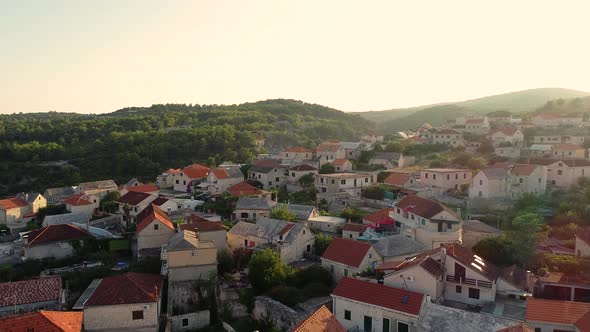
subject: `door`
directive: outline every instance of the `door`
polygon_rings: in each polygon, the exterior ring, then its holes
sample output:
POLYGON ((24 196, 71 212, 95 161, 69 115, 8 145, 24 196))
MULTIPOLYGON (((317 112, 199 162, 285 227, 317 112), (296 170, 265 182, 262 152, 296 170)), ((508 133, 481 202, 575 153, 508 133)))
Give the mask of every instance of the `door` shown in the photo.
POLYGON ((385 332, 390 332, 390 328, 391 322, 389 318, 383 318, 383 326, 382 331, 385 332))
POLYGON ((368 316, 364 316, 364 332, 372 332, 372 317, 368 316))
POLYGON ((409 332, 409 325, 406 323, 402 322, 398 322, 397 325, 397 331, 400 332, 409 332))
POLYGON ((465 280, 466 270, 463 266, 457 263, 455 263, 455 279, 456 281, 463 280, 463 281, 465 280))

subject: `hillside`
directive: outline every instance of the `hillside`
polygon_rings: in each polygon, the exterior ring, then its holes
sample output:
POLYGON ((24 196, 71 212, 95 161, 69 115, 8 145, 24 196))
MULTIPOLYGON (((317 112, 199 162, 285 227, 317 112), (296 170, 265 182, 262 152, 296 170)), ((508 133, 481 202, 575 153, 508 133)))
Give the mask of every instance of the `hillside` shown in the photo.
POLYGON ((417 126, 425 122, 428 122, 434 125, 438 125, 448 120, 454 119, 457 115, 468 114, 485 114, 494 111, 504 110, 516 113, 529 112, 541 107, 551 100, 575 98, 582 97, 590 95, 588 92, 557 88, 540 88, 507 93, 503 94, 484 97, 467 101, 415 107, 414 108, 398 109, 375 112, 365 112, 355 113, 366 119, 379 123, 378 129, 385 133, 389 133, 417 126))
POLYGON ((371 123, 357 116, 319 105, 304 103, 300 101, 279 99, 234 105, 202 105, 164 104, 147 107, 132 107, 101 115, 87 115, 51 112, 47 113, 0 115, 0 197, 19 191, 30 190, 41 190, 48 186, 70 185, 83 181, 112 178, 118 181, 126 181, 132 177, 153 181, 158 172, 171 167, 181 167, 195 161, 213 165, 228 160, 239 162, 249 161, 257 152, 256 140, 265 139, 269 150, 293 145, 314 146, 323 139, 336 138, 347 140, 357 139, 371 129, 371 123), (67 163, 54 163, 64 159, 67 163))

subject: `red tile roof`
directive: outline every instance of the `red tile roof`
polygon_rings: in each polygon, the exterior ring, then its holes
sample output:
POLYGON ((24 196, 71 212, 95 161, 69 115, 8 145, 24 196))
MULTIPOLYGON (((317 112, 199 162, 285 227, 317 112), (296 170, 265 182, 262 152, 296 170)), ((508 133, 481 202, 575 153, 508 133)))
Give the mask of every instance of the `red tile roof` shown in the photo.
POLYGON ((161 206, 167 202, 168 202, 168 199, 164 197, 159 197, 157 198, 150 203, 156 205, 158 206, 161 206))
POLYGON ((396 311, 418 316, 420 312, 424 297, 423 294, 400 289, 366 281, 345 277, 339 283, 331 295, 350 299, 356 301, 374 305, 396 311))
POLYGON ((388 262, 383 264, 377 269, 384 270, 393 270, 398 271, 402 270, 407 269, 414 266, 419 265, 429 273, 435 276, 440 276, 442 272, 440 265, 437 260, 432 259, 432 255, 440 253, 441 247, 425 251, 413 257, 407 259, 397 264, 390 263, 388 262))
POLYGON ((580 150, 584 150, 584 147, 578 145, 567 143, 563 143, 561 144, 554 144, 555 148, 559 150, 564 150, 573 151, 580 150))
POLYGON ((84 306, 91 306, 112 305, 138 303, 149 303, 156 302, 162 289, 163 280, 161 276, 156 274, 134 273, 130 272, 124 274, 106 277, 100 283, 96 289, 85 303, 84 306))
POLYGON ((179 169, 171 169, 173 168, 169 169, 163 172, 164 173, 178 174, 182 171, 179 169))
POLYGON ((460 132, 455 130, 449 129, 446 129, 436 132, 436 134, 461 134, 460 132))
POLYGON ((585 323, 586 319, 584 316, 590 311, 590 303, 550 300, 535 298, 530 298, 527 300, 526 317, 526 321, 544 322, 568 325, 572 325, 582 319, 581 323, 585 323))
POLYGON ((63 311, 42 311, 31 313, 0 319, 0 330, 6 332, 27 332, 31 331, 50 332, 82 332, 83 312, 63 311))
POLYGON ((91 205, 94 203, 89 200, 87 196, 82 193, 74 195, 62 201, 66 204, 76 206, 91 205))
POLYGON ((322 259, 324 259, 354 267, 359 267, 371 247, 368 243, 335 237, 322 256, 322 259))
POLYGON ((28 205, 27 202, 20 198, 12 197, 13 198, 9 198, 0 200, 0 208, 6 210, 16 208, 24 207, 28 205))
POLYGON ((584 332, 590 331, 590 309, 589 311, 576 321, 574 324, 578 329, 579 331, 584 332))
POLYGON ((154 205, 150 205, 151 207, 149 213, 139 222, 137 224, 136 234, 138 234, 155 220, 157 220, 162 224, 172 230, 175 230, 174 224, 170 219, 167 214, 158 207, 154 205))
POLYGON ((492 135, 496 133, 502 133, 507 136, 513 136, 519 129, 515 127, 502 127, 504 128, 499 128, 492 131, 491 133, 492 135))
POLYGON ((390 217, 390 212, 392 212, 395 210, 392 208, 386 208, 374 212, 368 215, 367 215, 362 219, 373 223, 377 223, 385 220, 388 221, 394 221, 394 219, 390 217))
POLYGON ((61 277, 57 276, 55 277, 50 277, 13 282, 3 283, 0 284, 0 307, 19 305, 41 302, 59 301, 60 299, 62 288, 62 282, 61 277))
POLYGON ((290 169, 290 170, 297 171, 316 171, 317 169, 309 165, 305 164, 300 164, 302 165, 295 166, 290 169))
POLYGON ((338 321, 331 313, 326 306, 323 306, 317 310, 290 330, 290 332, 345 332, 347 331, 338 321))
POLYGON ((531 174, 536 170, 538 166, 537 165, 521 164, 516 164, 510 169, 510 173, 517 176, 527 176, 531 174))
POLYGON ((414 195, 406 196, 395 204, 396 207, 412 213, 424 218, 428 219, 443 211, 444 208, 439 202, 414 195))
POLYGON ((217 179, 225 179, 230 177, 230 176, 225 169, 219 168, 217 168, 212 170, 213 173, 217 179))
POLYGON ((384 183, 387 184, 395 186, 403 187, 413 176, 412 174, 406 173, 391 173, 384 181, 384 183))
POLYGON ((203 165, 197 164, 193 164, 184 168, 182 171, 187 177, 191 179, 195 179, 206 178, 208 175, 210 171, 209 167, 203 165))
POLYGON ((295 224, 293 223, 289 223, 283 227, 279 232, 278 235, 282 235, 281 236, 285 234, 295 226, 295 224))
POLYGON ((62 242, 85 239, 94 237, 89 232, 77 226, 70 224, 54 224, 56 225, 51 225, 32 231, 28 235, 27 247, 31 247, 44 244, 58 242, 62 242))
POLYGON ((301 147, 293 147, 285 150, 286 152, 297 153, 313 153, 313 150, 307 148, 301 147))
POLYGON ((144 185, 132 186, 131 186, 126 189, 130 192, 135 192, 148 193, 155 192, 159 191, 159 189, 156 185, 152 184, 142 184, 144 185))
POLYGON ((183 224, 179 225, 180 230, 186 230, 193 231, 197 233, 202 232, 225 231, 227 230, 222 222, 202 221, 198 221, 200 222, 195 222, 183 224))
POLYGON ((226 190, 234 197, 241 196, 245 196, 260 195, 263 191, 255 187, 244 181, 243 181, 230 187, 226 190))
POLYGON ((150 197, 152 197, 153 196, 147 193, 141 192, 128 191, 125 195, 122 196, 116 201, 123 204, 127 204, 133 206, 140 204, 141 202, 150 197))
POLYGON ((331 163, 335 166, 342 166, 349 160, 345 159, 336 159, 331 163))
POLYGON ((363 232, 367 229, 368 225, 354 223, 348 222, 348 224, 347 222, 343 228, 343 231, 362 232, 363 232))
POLYGON ((323 152, 327 151, 330 152, 334 152, 338 151, 341 147, 340 145, 336 144, 330 144, 322 143, 317 147, 317 151, 319 152, 323 152))
POLYGON ((459 244, 454 243, 452 244, 443 244, 442 247, 446 248, 446 254, 452 257, 456 260, 475 272, 478 273, 492 281, 496 280, 500 273, 497 267, 491 263, 478 258, 471 250, 459 244), (477 259, 482 261, 485 265, 483 265, 475 260, 477 259), (481 269, 476 268, 473 264, 478 265, 481 269))
POLYGON ((590 227, 586 227, 584 228, 579 228, 576 232, 576 237, 581 240, 590 245, 590 227))
POLYGON ((466 120, 466 123, 471 124, 475 124, 482 123, 485 121, 482 119, 470 119, 466 120))

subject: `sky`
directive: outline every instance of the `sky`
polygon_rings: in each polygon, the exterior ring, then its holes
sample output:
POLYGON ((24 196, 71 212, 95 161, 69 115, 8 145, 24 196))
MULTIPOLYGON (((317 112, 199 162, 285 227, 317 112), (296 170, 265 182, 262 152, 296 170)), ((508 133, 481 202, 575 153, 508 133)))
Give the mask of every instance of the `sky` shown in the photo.
POLYGON ((590 1, 498 0, 367 1, 327 0, 212 1, 90 0, 14 1, 0 0, 0 113, 56 111, 62 112, 103 113, 130 106, 146 106, 159 103, 235 104, 275 98, 291 98, 324 105, 349 112, 380 110, 470 99, 506 92, 541 87, 558 87, 590 91, 590 46, 587 14, 590 10, 590 1))

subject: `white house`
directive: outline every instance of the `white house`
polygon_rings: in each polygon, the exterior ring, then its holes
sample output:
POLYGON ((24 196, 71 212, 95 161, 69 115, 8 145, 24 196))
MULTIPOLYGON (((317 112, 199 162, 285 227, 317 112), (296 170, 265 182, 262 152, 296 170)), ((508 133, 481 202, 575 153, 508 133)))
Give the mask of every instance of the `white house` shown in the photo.
POLYGON ((64 200, 65 205, 67 210, 72 213, 80 213, 92 216, 95 210, 98 209, 100 203, 98 197, 94 195, 88 194, 79 193, 64 200))
POLYGON ((164 189, 172 189, 176 183, 177 178, 180 174, 181 173, 181 169, 172 169, 172 168, 162 172, 162 174, 158 175, 156 179, 156 184, 159 188, 164 189))
POLYGON ((331 163, 334 168, 336 172, 340 173, 341 172, 349 172, 353 170, 353 165, 351 161, 347 159, 336 159, 331 162, 331 163))
POLYGON ((519 164, 497 163, 492 166, 492 168, 503 168, 509 173, 509 187, 510 197, 514 198, 518 198, 527 193, 538 194, 544 193, 546 191, 547 181, 547 168, 543 166, 527 164, 519 164))
POLYGON ((333 174, 318 174, 315 178, 315 186, 319 193, 332 194, 342 192, 346 192, 353 196, 360 197, 362 188, 370 187, 375 182, 373 174, 365 173, 335 173, 333 174))
POLYGON ((291 147, 293 148, 288 148, 282 151, 281 152, 281 158, 283 163, 288 162, 289 164, 298 163, 308 160, 314 159, 315 155, 314 150, 308 148, 300 147, 291 147))
POLYGON ((122 215, 124 221, 127 221, 127 217, 130 220, 128 221, 137 222, 136 217, 154 201, 158 197, 147 193, 128 191, 125 195, 121 196, 117 201, 119 206, 118 213, 122 215))
POLYGON ((561 159, 582 159, 586 157, 586 149, 582 146, 574 144, 566 143, 561 143, 559 144, 554 144, 551 152, 552 158, 561 159))
POLYGON ((232 186, 238 184, 244 180, 244 176, 240 170, 240 169, 237 165, 230 167, 221 167, 211 170, 207 177, 207 181, 199 185, 209 192, 213 194, 220 194, 225 191, 232 186))
POLYGON ((577 184, 580 179, 590 177, 590 161, 585 159, 539 159, 537 160, 531 160, 530 163, 536 165, 545 166, 547 174, 547 185, 563 188, 568 188, 577 184))
POLYGON ((325 141, 317 146, 316 151, 316 158, 320 161, 320 166, 327 163, 330 163, 337 159, 346 159, 346 152, 340 141, 332 139, 325 141))
POLYGON ((498 147, 496 146, 504 145, 519 146, 523 144, 524 140, 524 136, 522 132, 518 128, 514 127, 504 127, 502 128, 498 128, 491 131, 490 136, 493 146, 498 147))
POLYGON ((28 260, 33 259, 40 259, 49 258, 62 259, 75 253, 73 242, 80 242, 83 240, 93 238, 93 236, 85 230, 77 226, 70 224, 57 224, 44 227, 30 232, 23 237, 25 241, 24 254, 23 258, 28 260))
POLYGON ((337 320, 349 331, 358 331, 385 332, 394 331, 417 332, 416 325, 426 298, 423 294, 366 281, 350 278, 343 278, 332 293, 333 305, 333 313, 337 320))
POLYGON ((192 164, 182 169, 179 173, 171 173, 173 177, 173 189, 176 191, 188 193, 192 193, 197 185, 205 181, 210 172, 210 168, 204 165, 198 164, 192 164))
POLYGON ((101 181, 96 181, 81 183, 76 187, 76 193, 79 194, 89 195, 93 195, 101 199, 111 192, 118 192, 118 187, 113 180, 99 180, 101 181))
POLYGON ((586 227, 578 230, 575 235, 575 250, 576 256, 581 257, 590 257, 590 227, 586 227))
POLYGON ((318 170, 316 168, 306 164, 299 164, 301 165, 294 166, 289 169, 288 182, 298 184, 299 180, 304 176, 308 174, 312 174, 314 176, 318 174, 318 170))
POLYGON ((175 226, 166 213, 156 206, 152 205, 145 210, 145 211, 150 213, 144 213, 145 215, 137 224, 135 235, 137 242, 137 257, 154 256, 159 256, 162 245, 167 244, 169 240, 175 233, 175 226))
POLYGON ((276 203, 275 202, 263 197, 239 197, 234 210, 234 219, 238 221, 251 221, 255 222, 259 220, 270 216, 270 212, 276 203))
POLYGON ((473 178, 469 190, 469 198, 506 198, 511 197, 509 183, 510 183, 508 171, 503 168, 487 168, 480 170, 473 178))
POLYGON ((532 139, 532 143, 537 144, 551 144, 566 143, 578 145, 582 145, 584 142, 584 136, 572 135, 535 135, 532 139))
POLYGON ((324 253, 321 258, 322 266, 331 272, 333 279, 337 281, 344 277, 352 276, 370 268, 375 268, 381 262, 381 258, 370 243, 335 237, 330 244, 324 253))
POLYGON ((433 191, 436 192, 441 193, 450 189, 457 190, 461 190, 463 186, 467 186, 470 184, 472 175, 470 170, 466 169, 438 168, 431 168, 427 169, 420 170, 420 179, 422 184, 428 186, 432 187, 433 191))
POLYGON ((432 136, 432 144, 443 144, 448 145, 452 147, 464 146, 465 144, 462 133, 456 130, 450 129, 444 129, 434 133, 432 136))
POLYGON ((258 165, 252 165, 248 171, 248 179, 253 181, 257 181, 261 183, 264 189, 268 189, 277 188, 285 184, 286 178, 288 175, 288 169, 280 165, 276 164, 262 164, 258 165))

